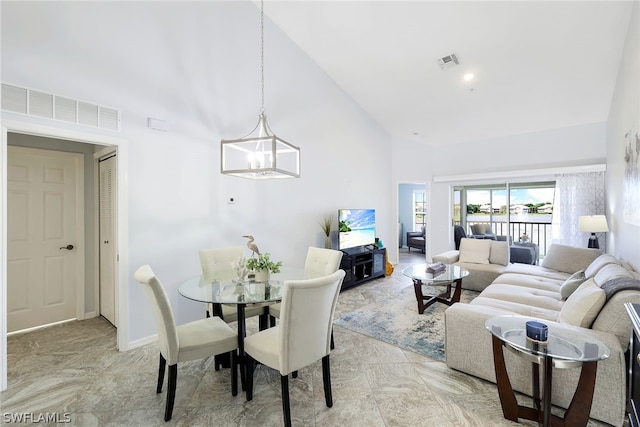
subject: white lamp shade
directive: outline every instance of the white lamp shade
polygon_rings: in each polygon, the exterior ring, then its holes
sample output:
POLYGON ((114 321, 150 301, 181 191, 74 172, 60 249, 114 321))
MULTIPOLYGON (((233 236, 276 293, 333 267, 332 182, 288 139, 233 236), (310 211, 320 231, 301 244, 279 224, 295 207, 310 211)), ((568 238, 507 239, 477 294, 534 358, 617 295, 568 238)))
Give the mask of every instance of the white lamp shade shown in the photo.
POLYGON ((608 232, 609 230, 607 222, 605 215, 590 215, 586 216, 579 216, 579 228, 580 232, 596 233, 597 232, 608 232))

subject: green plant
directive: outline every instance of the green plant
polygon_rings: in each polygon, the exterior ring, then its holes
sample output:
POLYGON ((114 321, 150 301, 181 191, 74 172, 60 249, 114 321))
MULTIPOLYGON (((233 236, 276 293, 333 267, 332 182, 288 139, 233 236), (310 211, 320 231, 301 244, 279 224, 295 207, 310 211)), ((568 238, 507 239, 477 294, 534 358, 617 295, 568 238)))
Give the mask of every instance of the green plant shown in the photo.
POLYGON ((256 271, 263 270, 267 270, 273 273, 279 273, 282 265, 282 261, 275 262, 270 260, 270 253, 263 253, 256 258, 254 257, 250 258, 246 261, 246 265, 247 269, 256 271))
POLYGON ((330 236, 331 231, 332 227, 332 218, 329 216, 325 217, 324 217, 323 221, 319 223, 326 237, 330 236))
POLYGON ((339 231, 342 232, 350 232, 351 230, 350 226, 351 222, 352 221, 345 221, 341 220, 340 222, 339 220, 339 231))

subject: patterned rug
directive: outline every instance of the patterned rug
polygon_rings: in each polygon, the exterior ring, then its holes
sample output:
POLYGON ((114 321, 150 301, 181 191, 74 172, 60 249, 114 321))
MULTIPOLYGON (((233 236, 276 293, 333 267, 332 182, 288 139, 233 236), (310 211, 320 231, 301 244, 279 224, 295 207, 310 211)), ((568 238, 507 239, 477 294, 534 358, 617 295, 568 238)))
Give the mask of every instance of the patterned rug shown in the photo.
MULTIPOLYGON (((444 310, 449 307, 440 303, 435 303, 426 309, 422 315, 418 313, 416 300, 413 285, 402 289, 396 300, 387 302, 383 305, 377 304, 370 304, 336 319, 335 324, 348 329, 388 343, 429 357, 441 361, 445 361, 444 340, 444 310)), ((468 302, 477 296, 477 292, 462 290, 461 302, 468 302)), ((434 294, 442 292, 441 288, 423 286, 423 293, 428 293, 434 294)))

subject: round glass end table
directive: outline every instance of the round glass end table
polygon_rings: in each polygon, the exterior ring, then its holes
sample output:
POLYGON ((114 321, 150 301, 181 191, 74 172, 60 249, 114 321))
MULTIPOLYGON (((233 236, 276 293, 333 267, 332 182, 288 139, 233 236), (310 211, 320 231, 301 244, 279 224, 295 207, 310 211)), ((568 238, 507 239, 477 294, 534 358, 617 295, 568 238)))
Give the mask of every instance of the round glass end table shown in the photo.
POLYGON ((451 305, 460 301, 462 279, 468 275, 469 271, 458 266, 446 264, 444 270, 440 272, 432 273, 428 271, 429 264, 415 264, 404 269, 402 273, 413 280, 415 293, 418 305, 418 310, 419 314, 423 314, 424 310, 432 304, 438 302, 448 305, 451 305), (446 286, 446 290, 442 293, 434 296, 430 295, 425 296, 422 291, 422 285, 441 286, 446 286), (455 288, 452 295, 451 291, 451 287, 455 282, 455 288))
POLYGON ((494 316, 485 322, 486 329, 491 333, 497 386, 503 412, 504 418, 517 422, 518 418, 533 420, 545 426, 586 426, 589 419, 595 385, 597 362, 609 358, 610 352, 607 346, 580 329, 571 325, 522 316, 494 316), (524 358, 532 363, 532 386, 533 408, 518 405, 506 370, 503 347, 524 358), (552 377, 553 368, 563 369, 581 367, 581 372, 573 398, 563 418, 551 414, 552 377), (548 328, 548 336, 546 341, 536 341, 527 337, 525 323, 529 321, 543 322, 548 328), (542 401, 540 398, 540 366, 543 370, 542 401))

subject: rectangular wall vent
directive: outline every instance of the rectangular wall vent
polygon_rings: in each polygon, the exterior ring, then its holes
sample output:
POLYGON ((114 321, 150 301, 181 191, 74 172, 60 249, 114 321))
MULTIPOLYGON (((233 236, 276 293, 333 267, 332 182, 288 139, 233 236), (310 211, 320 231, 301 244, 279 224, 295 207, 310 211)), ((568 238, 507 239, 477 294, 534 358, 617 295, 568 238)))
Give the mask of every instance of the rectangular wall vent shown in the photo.
POLYGON ((2 83, 1 94, 1 108, 5 111, 72 123, 80 125, 115 131, 120 131, 120 110, 65 97, 8 84, 2 83))

